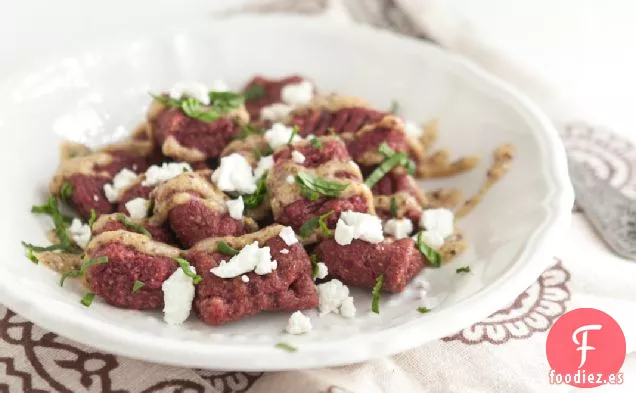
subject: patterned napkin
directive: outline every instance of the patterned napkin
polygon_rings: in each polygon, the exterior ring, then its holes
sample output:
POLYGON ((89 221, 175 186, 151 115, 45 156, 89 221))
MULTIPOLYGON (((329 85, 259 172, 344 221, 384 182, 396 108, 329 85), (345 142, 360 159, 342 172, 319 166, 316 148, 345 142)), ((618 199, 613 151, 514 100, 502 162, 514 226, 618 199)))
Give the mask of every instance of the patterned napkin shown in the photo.
MULTIPOLYGON (((636 265, 612 254, 579 211, 575 210, 570 232, 553 262, 537 281, 506 307, 483 321, 443 339, 393 357, 345 367, 273 373, 219 372, 204 370, 193 370, 152 364, 99 352, 41 329, 0 305, 0 392, 62 392, 66 393, 93 392, 193 393, 198 392, 226 393, 299 392, 322 393, 425 392, 571 392, 573 388, 549 384, 545 345, 548 330, 554 321, 567 310, 580 307, 596 307, 610 314, 620 323, 627 338, 627 352, 636 351, 636 286, 632 283, 636 273, 636 265)), ((596 176, 631 198, 636 198, 636 147, 624 138, 602 127, 586 124, 583 117, 560 103, 557 95, 502 55, 483 43, 478 34, 468 23, 449 11, 441 0, 349 0, 329 2, 325 0, 279 0, 253 3, 239 12, 293 12, 340 20, 344 23, 365 23, 430 40, 473 59, 487 69, 523 89, 538 102, 560 127, 569 155, 592 166, 596 176)), ((635 392, 636 370, 625 367, 625 391, 635 392)))

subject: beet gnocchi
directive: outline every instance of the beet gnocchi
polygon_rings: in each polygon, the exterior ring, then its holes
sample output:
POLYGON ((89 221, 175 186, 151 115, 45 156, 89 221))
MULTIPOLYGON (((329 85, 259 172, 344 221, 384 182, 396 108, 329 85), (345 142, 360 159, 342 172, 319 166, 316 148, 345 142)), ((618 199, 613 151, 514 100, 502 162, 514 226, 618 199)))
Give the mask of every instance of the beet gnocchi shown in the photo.
POLYGON ((429 151, 437 136, 436 121, 422 127, 402 119, 398 114, 376 108, 360 98, 320 92, 309 79, 296 75, 277 79, 256 76, 238 93, 218 81, 209 87, 201 83, 178 83, 169 90, 154 95, 146 118, 127 140, 94 151, 85 146, 68 142, 63 145, 60 164, 49 186, 51 196, 46 204, 33 207, 32 213, 49 215, 54 225, 50 247, 24 243, 29 259, 52 266, 62 274, 61 285, 71 278, 80 278, 89 292, 81 301, 87 308, 95 295, 112 306, 137 310, 162 309, 167 324, 183 324, 193 309, 202 321, 215 327, 265 312, 292 312, 286 331, 291 335, 311 331, 310 309, 354 319, 357 309, 368 307, 374 312, 380 312, 380 293, 401 293, 423 269, 436 268, 467 248, 462 232, 455 225, 456 218, 466 214, 509 167, 514 154, 512 146, 499 146, 490 176, 478 194, 465 200, 457 190, 421 190, 416 179, 453 175, 476 167, 477 157, 466 157, 451 161, 447 150, 429 151), (347 286, 363 288, 373 295, 369 306, 356 303, 347 286), (78 217, 65 216, 58 204, 65 203, 78 217))

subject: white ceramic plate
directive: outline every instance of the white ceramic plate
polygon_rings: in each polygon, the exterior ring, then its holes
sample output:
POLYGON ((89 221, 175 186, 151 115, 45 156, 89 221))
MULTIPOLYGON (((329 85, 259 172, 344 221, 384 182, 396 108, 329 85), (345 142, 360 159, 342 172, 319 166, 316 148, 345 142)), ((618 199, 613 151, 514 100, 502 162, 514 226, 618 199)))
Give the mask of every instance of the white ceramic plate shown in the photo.
POLYGON ((47 329, 105 351, 151 361, 204 368, 242 370, 276 370, 329 366, 351 363, 400 352, 453 333, 485 317, 512 300, 538 277, 552 256, 553 247, 568 225, 573 196, 568 177, 563 147, 548 120, 525 97, 468 62, 431 45, 368 28, 327 25, 303 18, 277 17, 247 17, 217 22, 199 31, 135 40, 107 49, 97 49, 49 63, 5 81, 0 98, 0 131, 4 139, 0 151, 3 161, 1 204, 3 257, 0 261, 0 302, 47 329), (470 250, 451 265, 425 273, 432 283, 432 292, 448 294, 432 313, 421 315, 415 309, 421 305, 415 287, 401 294, 382 297, 381 315, 370 314, 370 291, 354 291, 359 316, 351 321, 332 315, 320 318, 312 311, 314 330, 308 335, 291 337, 282 333, 289 314, 265 314, 223 327, 211 328, 192 317, 184 326, 171 327, 163 323, 160 314, 117 309, 96 300, 90 309, 78 303, 83 291, 77 283, 60 288, 56 274, 26 260, 19 241, 44 243, 48 221, 29 215, 30 205, 45 201, 47 184, 58 162, 57 144, 65 139, 97 145, 123 137, 142 117, 149 102, 148 91, 159 91, 180 80, 211 81, 220 77, 238 89, 254 72, 276 77, 297 72, 312 78, 321 90, 332 90, 362 96, 385 108, 396 98, 406 118, 418 121, 441 119, 441 145, 450 147, 455 154, 480 154, 485 158, 476 170, 449 180, 424 182, 426 188, 452 184, 473 193, 484 178, 493 148, 502 143, 513 143, 519 151, 510 173, 489 193, 483 203, 459 224, 469 238, 470 250), (273 346, 282 340, 299 348, 297 353, 288 353, 273 346), (471 275, 454 274, 458 265, 471 265, 471 275))

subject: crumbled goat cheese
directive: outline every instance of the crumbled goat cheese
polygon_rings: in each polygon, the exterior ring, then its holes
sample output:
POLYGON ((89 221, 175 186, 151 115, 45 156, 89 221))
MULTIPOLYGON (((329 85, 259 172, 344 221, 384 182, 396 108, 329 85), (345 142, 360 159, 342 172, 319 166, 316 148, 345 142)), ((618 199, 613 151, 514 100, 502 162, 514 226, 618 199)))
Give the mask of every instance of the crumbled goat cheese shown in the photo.
POLYGON ((436 233, 444 239, 454 233, 454 215, 451 210, 443 208, 438 208, 436 209, 428 209, 423 211, 420 220, 420 226, 428 231, 436 233))
POLYGON ((336 242, 341 245, 349 245, 353 239, 358 239, 373 243, 378 243, 384 240, 382 225, 381 220, 376 216, 369 214, 350 211, 344 211, 341 215, 337 223, 335 235, 336 242))
MULTIPOLYGON (((288 143, 293 132, 293 127, 288 127, 281 123, 274 123, 270 129, 265 132, 264 137, 269 144, 272 149, 275 149, 288 143)), ((291 142, 301 141, 301 136, 295 135, 291 142)))
POLYGON ((307 333, 312 330, 311 320, 300 311, 295 311, 290 317, 286 329, 287 333, 291 334, 296 335, 307 333))
MULTIPOLYGON (((188 317, 190 313, 195 293, 195 287, 191 278, 186 275, 180 267, 162 284, 164 303, 164 321, 169 324, 176 325, 183 323, 188 317)), ((196 273, 195 267, 190 266, 191 272, 196 273)))
POLYGON ((294 108, 293 106, 282 103, 275 103, 261 108, 261 119, 266 120, 272 122, 281 122, 285 121, 288 116, 294 108))
POLYGON ((269 171, 272 167, 274 163, 273 155, 268 155, 270 156, 261 157, 254 171, 255 176, 258 180, 259 179, 263 176, 265 172, 269 171))
MULTIPOLYGON (((423 231, 421 235, 422 242, 428 246, 436 250, 440 248, 444 243, 444 238, 440 236, 437 232, 423 231)), ((418 237, 417 235, 412 238, 416 241, 418 237)))
POLYGON ((334 313, 339 313, 340 308, 343 303, 349 296, 349 288, 340 281, 336 279, 333 279, 325 283, 317 285, 319 300, 319 308, 321 314, 334 313))
POLYGON ((82 223, 82 221, 75 217, 72 221, 71 225, 68 229, 69 234, 72 239, 83 249, 87 246, 90 240, 91 236, 91 229, 89 225, 82 223))
POLYGON ((412 221, 406 218, 400 219, 390 219, 385 223, 384 228, 384 232, 390 235, 392 235, 397 239, 401 239, 405 238, 409 236, 413 230, 413 226, 412 221))
POLYGON ((287 249, 281 249, 280 252, 282 254, 289 254, 290 251, 287 249))
POLYGON ((239 220, 243 218, 244 206, 245 208, 244 202, 242 196, 240 196, 236 199, 226 201, 226 205, 228 209, 230 217, 234 219, 239 220))
POLYGON ((419 139, 423 132, 423 130, 420 126, 413 122, 407 121, 404 125, 404 131, 405 131, 407 135, 415 139, 419 139))
POLYGON ((288 246, 298 243, 298 240, 294 231, 292 227, 286 226, 280 231, 279 235, 288 246))
POLYGON ((293 184, 295 181, 295 177, 292 175, 288 175, 286 178, 286 182, 289 184, 293 184))
POLYGON ((342 303, 340 307, 340 313, 343 317, 348 318, 354 318, 356 314, 356 308, 354 304, 354 300, 353 297, 347 297, 342 303))
POLYGON ((322 262, 318 262, 320 263, 317 263, 318 270, 317 272, 316 279, 324 279, 328 274, 328 268, 326 264, 322 262))
POLYGON ((137 179, 138 175, 134 172, 124 167, 113 179, 112 184, 105 184, 103 188, 106 196, 109 202, 114 203, 118 202, 120 197, 121 192, 128 187, 137 179))
POLYGON ((142 186, 154 186, 171 179, 179 175, 184 172, 188 172, 193 171, 189 163, 163 163, 161 166, 153 165, 145 172, 145 179, 141 182, 142 186))
POLYGON ((297 150, 294 150, 292 153, 292 161, 293 161, 297 164, 302 164, 304 161, 305 163, 305 155, 297 150))
POLYGON ((182 82, 177 82, 169 91, 169 97, 173 99, 178 100, 185 96, 194 98, 202 104, 205 105, 210 105, 209 90, 205 84, 197 82, 186 83, 182 82))
POLYGON ((125 206, 129 213, 129 216, 133 219, 143 219, 147 217, 150 204, 149 200, 140 197, 131 200, 126 203, 125 206))
POLYGON ((209 90, 213 92, 226 92, 230 89, 229 88, 226 83, 222 80, 214 80, 210 86, 209 90))
POLYGON ((242 282, 247 283, 250 281, 249 277, 246 275, 241 275, 241 278, 242 282))
POLYGON ((312 99, 313 95, 313 86, 311 82, 307 81, 303 81, 298 83, 290 84, 285 85, 281 90, 281 98, 283 102, 290 105, 297 106, 309 104, 312 99))
POLYGON ((222 260, 220 264, 216 267, 211 269, 210 272, 219 277, 224 278, 232 278, 240 276, 252 271, 259 275, 268 274, 277 268, 277 261, 271 259, 270 248, 268 247, 259 248, 258 242, 254 242, 246 246, 237 254, 228 261, 222 260))
POLYGON ((256 180, 253 175, 251 166, 243 156, 237 153, 233 153, 229 155, 221 158, 219 167, 213 172, 211 179, 217 187, 223 191, 234 192, 238 192, 244 194, 252 194, 256 189, 256 180))

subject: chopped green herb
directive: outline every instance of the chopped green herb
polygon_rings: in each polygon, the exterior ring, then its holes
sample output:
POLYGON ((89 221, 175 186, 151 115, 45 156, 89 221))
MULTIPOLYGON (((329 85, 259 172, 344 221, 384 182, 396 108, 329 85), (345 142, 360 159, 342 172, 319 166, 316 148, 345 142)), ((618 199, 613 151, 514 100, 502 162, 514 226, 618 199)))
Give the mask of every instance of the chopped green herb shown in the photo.
POLYGON ((142 234, 152 239, 152 234, 144 227, 142 225, 136 224, 131 221, 123 214, 119 213, 117 216, 118 221, 119 221, 127 228, 134 232, 142 234))
POLYGON ((456 273, 469 273, 471 271, 470 266, 462 266, 456 269, 456 273))
MULTIPOLYGON (((37 264, 39 263, 39 261, 37 257, 34 253, 34 251, 32 248, 28 247, 26 247, 26 255, 28 259, 37 264)), ((25 244, 23 241, 23 245, 25 244)))
POLYGON ((24 242, 21 242, 27 251, 35 252, 56 251, 61 251, 65 249, 65 247, 60 244, 56 244, 49 246, 36 246, 32 244, 24 242))
POLYGON ((316 149, 318 149, 318 150, 322 148, 322 142, 317 138, 315 137, 310 140, 311 145, 316 149))
POLYGON ((391 198, 390 208, 390 212, 392 217, 397 217, 398 213, 398 207, 397 200, 394 196, 393 198, 391 198))
POLYGON ((135 280, 133 285, 132 292, 133 294, 136 293, 145 286, 145 283, 141 281, 135 280))
POLYGON ((265 172, 258 181, 256 190, 251 194, 247 195, 243 195, 243 199, 244 205, 246 209, 253 209, 259 207, 262 203, 264 201, 267 190, 266 186, 267 172, 265 172))
POLYGON ((295 125, 292 130, 292 132, 290 135, 289 139, 287 143, 290 144, 292 144, 295 138, 299 131, 299 127, 295 125))
POLYGON ((275 347, 286 351, 292 353, 296 352, 298 349, 295 347, 289 344, 282 342, 280 342, 276 344, 275 347))
POLYGON ((240 134, 234 137, 233 139, 236 140, 241 140, 246 138, 252 135, 257 135, 261 134, 265 131, 264 130, 255 128, 251 125, 247 124, 248 125, 242 125, 240 134))
POLYGON ((392 100, 390 108, 389 107, 389 112, 393 114, 397 114, 399 110, 399 104, 397 100, 392 100))
POLYGON ((39 206, 32 206, 31 212, 35 214, 46 214, 50 216, 53 222, 55 229, 55 233, 59 243, 55 248, 33 246, 35 251, 43 251, 60 250, 69 253, 73 253, 77 254, 82 252, 81 248, 74 243, 69 236, 66 229, 68 223, 72 222, 72 218, 62 215, 59 210, 57 200, 54 196, 50 196, 46 204, 39 206))
POLYGON ((432 310, 431 309, 426 307, 418 307, 417 310, 418 312, 423 314, 428 313, 432 310))
POLYGON ((432 266, 437 267, 441 267, 441 255, 435 250, 424 243, 422 239, 422 231, 419 231, 417 238, 417 246, 419 250, 426 258, 432 266))
POLYGON ((316 228, 320 227, 320 228, 326 236, 331 236, 333 233, 331 229, 329 229, 325 221, 329 216, 336 212, 332 210, 322 215, 315 217, 313 217, 304 223, 299 230, 299 233, 301 237, 305 238, 309 236, 314 232, 316 228))
POLYGON ((69 277, 78 277, 86 273, 87 270, 92 267, 100 264, 104 264, 108 262, 108 256, 103 256, 98 258, 85 260, 81 265, 79 269, 75 269, 62 274, 59 284, 63 287, 65 280, 69 277))
POLYGON ((301 194, 313 201, 318 199, 322 195, 329 197, 337 197, 346 189, 349 184, 347 183, 342 183, 332 182, 305 172, 301 172, 296 175, 295 180, 301 187, 301 194))
POLYGON ((312 278, 316 278, 319 272, 318 261, 318 257, 316 254, 312 254, 310 255, 310 259, 312 270, 312 278))
POLYGON ((187 116, 207 123, 210 123, 219 118, 224 114, 243 105, 244 100, 243 96, 239 94, 231 92, 210 92, 209 94, 211 105, 206 106, 196 99, 192 97, 183 97, 177 100, 171 98, 167 96, 159 96, 151 95, 154 99, 165 105, 172 107, 181 109, 187 116))
POLYGON ((365 181, 365 183, 370 189, 381 179, 395 167, 401 164, 407 157, 405 153, 401 152, 395 154, 381 163, 369 176, 365 181))
POLYGON ((266 93, 264 86, 259 84, 253 84, 246 89, 243 94, 245 98, 245 101, 251 101, 260 99, 264 97, 266 93))
POLYGON ((379 314, 380 310, 379 305, 380 296, 380 292, 384 282, 384 274, 381 274, 377 279, 372 291, 372 297, 373 295, 372 304, 372 312, 379 314))
POLYGON ((223 241, 220 241, 217 247, 218 251, 225 255, 230 256, 238 255, 239 251, 230 246, 227 242, 223 241))
POLYGON ((193 284, 195 285, 199 284, 202 280, 202 276, 199 275, 192 272, 190 263, 186 260, 182 258, 174 258, 174 260, 178 263, 182 270, 185 275, 192 278, 193 284))
POLYGON ((84 295, 80 301, 85 307, 90 307, 95 297, 95 293, 89 292, 84 295))
POLYGON ((90 211, 90 217, 88 223, 88 224, 92 231, 92 228, 97 218, 96 210, 92 209, 90 211))
POLYGON ((395 150, 392 149, 386 142, 382 142, 377 150, 381 153, 386 157, 389 158, 395 154, 396 154, 395 150))
POLYGON ((73 191, 73 186, 71 183, 65 182, 60 189, 60 198, 64 201, 69 201, 72 195, 73 191))

